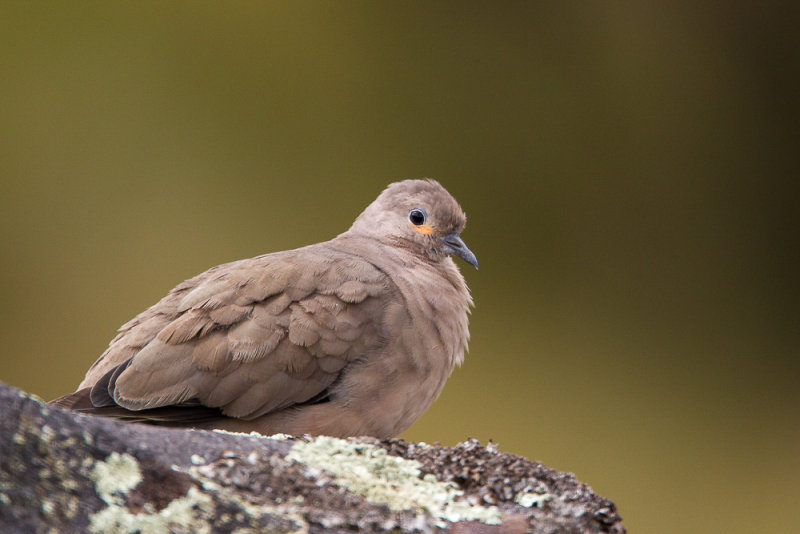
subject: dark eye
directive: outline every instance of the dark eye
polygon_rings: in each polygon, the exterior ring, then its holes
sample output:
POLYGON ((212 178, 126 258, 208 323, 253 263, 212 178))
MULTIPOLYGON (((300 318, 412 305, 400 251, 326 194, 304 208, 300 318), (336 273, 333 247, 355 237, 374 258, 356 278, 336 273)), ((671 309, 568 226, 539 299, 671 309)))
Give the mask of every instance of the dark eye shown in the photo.
POLYGON ((417 226, 421 225, 425 223, 427 219, 427 215, 425 211, 421 208, 415 208, 410 211, 408 215, 409 221, 413 224, 417 226))

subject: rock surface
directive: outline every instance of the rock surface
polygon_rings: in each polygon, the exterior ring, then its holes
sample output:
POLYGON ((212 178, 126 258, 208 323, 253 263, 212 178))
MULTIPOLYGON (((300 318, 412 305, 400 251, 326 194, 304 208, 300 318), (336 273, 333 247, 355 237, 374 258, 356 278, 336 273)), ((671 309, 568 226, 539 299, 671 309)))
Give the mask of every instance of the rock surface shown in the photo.
POLYGON ((122 423, 108 419, 82 416, 46 405, 23 392, 0 384, 0 532, 340 532, 365 531, 485 533, 626 532, 613 502, 600 497, 574 477, 471 440, 451 448, 393 440, 273 437, 187 430, 122 423))

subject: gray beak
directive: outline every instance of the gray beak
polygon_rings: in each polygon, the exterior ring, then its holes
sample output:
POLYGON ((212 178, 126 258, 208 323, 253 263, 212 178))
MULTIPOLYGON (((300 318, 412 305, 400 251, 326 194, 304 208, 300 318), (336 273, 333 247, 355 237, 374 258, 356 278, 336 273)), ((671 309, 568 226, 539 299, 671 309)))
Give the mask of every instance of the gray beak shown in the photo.
POLYGON ((469 249, 461 238, 455 234, 450 234, 442 238, 446 251, 461 258, 469 264, 478 269, 478 262, 475 254, 471 251, 469 249))

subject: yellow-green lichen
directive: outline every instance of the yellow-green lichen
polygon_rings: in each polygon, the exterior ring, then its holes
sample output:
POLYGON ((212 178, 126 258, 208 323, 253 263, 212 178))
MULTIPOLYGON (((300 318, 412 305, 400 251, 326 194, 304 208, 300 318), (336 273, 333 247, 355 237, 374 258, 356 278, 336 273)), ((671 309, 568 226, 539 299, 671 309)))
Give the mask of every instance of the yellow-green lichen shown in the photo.
POLYGON ((40 397, 32 393, 27 392, 22 390, 13 390, 20 398, 27 399, 31 400, 42 405, 41 408, 46 409, 46 402, 40 397))
POLYGON ((185 532, 206 533, 212 531, 208 520, 212 515, 214 505, 211 497, 193 487, 189 489, 185 496, 174 500, 167 506, 157 512, 145 510, 138 513, 134 513, 123 505, 113 504, 94 514, 90 518, 89 531, 93 533, 103 533, 107 532, 126 533, 156 534, 166 532, 185 532))
POLYGON ((42 441, 49 442, 55 434, 53 428, 46 424, 40 428, 40 438, 42 441))
POLYGON ((302 463, 311 468, 326 471, 334 476, 336 483, 362 496, 369 502, 385 504, 395 511, 414 509, 422 510, 439 520, 439 524, 443 526, 443 520, 454 522, 475 520, 490 524, 501 524, 501 514, 496 506, 485 507, 473 505, 462 499, 463 493, 454 484, 441 482, 432 475, 422 476, 419 462, 390 455, 384 449, 367 444, 349 442, 341 439, 326 437, 317 437, 307 442, 298 440, 286 458, 302 463))
POLYGON ((212 431, 221 434, 231 435, 235 436, 275 440, 280 441, 284 441, 290 439, 295 437, 287 434, 279 433, 271 435, 267 435, 261 434, 255 431, 252 431, 248 433, 242 432, 231 431, 220 429, 215 429, 212 431))
POLYGON ((540 494, 528 492, 528 493, 523 492, 516 495, 514 501, 522 506, 530 508, 534 506, 539 507, 545 502, 551 499, 551 497, 549 493, 540 494))
POLYGON ((267 436, 264 437, 266 437, 273 440, 280 441, 285 441, 296 438, 295 437, 295 436, 283 433, 278 433, 267 436))
POLYGON ((125 494, 132 489, 143 479, 136 458, 126 453, 120 454, 116 452, 112 452, 105 461, 97 462, 91 472, 90 477, 95 484, 95 490, 102 500, 109 504, 121 504, 119 496, 125 494))

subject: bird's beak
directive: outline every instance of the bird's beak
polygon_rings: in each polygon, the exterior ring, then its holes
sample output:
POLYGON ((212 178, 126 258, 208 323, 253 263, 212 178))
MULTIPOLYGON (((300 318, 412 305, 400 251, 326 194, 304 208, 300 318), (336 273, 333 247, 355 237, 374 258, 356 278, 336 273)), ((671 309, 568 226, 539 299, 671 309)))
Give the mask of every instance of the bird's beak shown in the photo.
POLYGON ((469 249, 461 238, 455 234, 450 234, 442 238, 446 251, 461 258, 469 264, 478 269, 478 262, 475 254, 471 251, 469 249))

